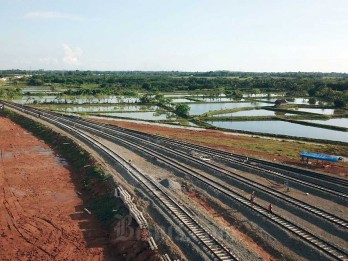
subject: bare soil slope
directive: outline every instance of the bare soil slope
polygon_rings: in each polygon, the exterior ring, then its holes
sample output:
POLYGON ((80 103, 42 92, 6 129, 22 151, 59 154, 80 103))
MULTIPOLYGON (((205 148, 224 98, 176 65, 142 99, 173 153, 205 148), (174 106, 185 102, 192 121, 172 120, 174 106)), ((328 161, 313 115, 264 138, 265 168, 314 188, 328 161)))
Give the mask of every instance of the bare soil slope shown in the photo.
POLYGON ((107 251, 108 241, 106 234, 92 217, 83 211, 83 201, 78 197, 76 189, 71 178, 72 173, 67 164, 56 156, 52 150, 44 142, 39 140, 23 129, 6 118, 0 117, 0 260, 98 260, 109 259, 107 251))

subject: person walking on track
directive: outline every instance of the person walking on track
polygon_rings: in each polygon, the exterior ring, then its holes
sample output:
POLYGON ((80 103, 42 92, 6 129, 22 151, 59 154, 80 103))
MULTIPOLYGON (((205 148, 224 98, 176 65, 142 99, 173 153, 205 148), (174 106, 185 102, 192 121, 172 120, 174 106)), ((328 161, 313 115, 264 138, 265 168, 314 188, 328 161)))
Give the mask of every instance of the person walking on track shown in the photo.
POLYGON ((273 214, 273 209, 272 211, 273 207, 272 204, 269 204, 268 209, 269 214, 273 214))

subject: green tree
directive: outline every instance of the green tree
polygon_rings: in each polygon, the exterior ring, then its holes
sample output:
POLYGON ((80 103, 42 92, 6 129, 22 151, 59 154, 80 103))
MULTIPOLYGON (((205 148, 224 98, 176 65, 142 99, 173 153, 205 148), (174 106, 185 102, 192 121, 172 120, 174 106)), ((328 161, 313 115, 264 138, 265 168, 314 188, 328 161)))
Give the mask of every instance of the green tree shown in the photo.
POLYGON ((233 97, 238 99, 239 98, 243 98, 243 93, 238 89, 237 89, 233 91, 232 95, 233 97))
POLYGON ((154 101, 153 95, 147 93, 145 94, 139 98, 140 103, 144 104, 151 103, 154 101))
POLYGON ((347 106, 347 100, 342 97, 343 98, 336 98, 334 101, 334 106, 337 108, 343 108, 347 106))
POLYGON ((42 80, 39 76, 35 76, 35 75, 31 77, 30 77, 28 81, 28 85, 35 86, 40 86, 44 84, 44 80, 42 80))
POLYGON ((316 98, 312 97, 310 99, 309 97, 308 103, 312 105, 315 105, 317 101, 316 98))
POLYGON ((175 105, 175 113, 178 115, 183 116, 187 116, 189 115, 190 107, 188 104, 180 103, 175 105))

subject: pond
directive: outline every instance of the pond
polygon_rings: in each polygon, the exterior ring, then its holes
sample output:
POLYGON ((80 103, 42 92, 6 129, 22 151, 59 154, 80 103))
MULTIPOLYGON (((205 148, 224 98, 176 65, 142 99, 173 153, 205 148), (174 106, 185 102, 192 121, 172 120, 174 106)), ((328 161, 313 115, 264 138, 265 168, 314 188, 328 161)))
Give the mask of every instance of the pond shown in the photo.
POLYGON ((17 99, 13 100, 15 103, 24 104, 43 103, 46 102, 52 102, 56 100, 56 96, 51 96, 45 95, 47 96, 24 96, 20 98, 22 99, 17 99))
POLYGON ((209 121, 209 123, 217 127, 239 130, 255 132, 274 134, 286 135, 290 136, 311 138, 318 139, 330 140, 335 141, 348 142, 348 136, 347 132, 338 131, 303 125, 281 121, 209 121))
POLYGON ((123 113, 102 113, 98 115, 103 116, 107 116, 124 117, 137 119, 146 120, 158 120, 175 119, 176 117, 175 115, 168 113, 158 114, 160 113, 154 112, 127 112, 123 113))
POLYGON ((162 96, 170 98, 173 97, 183 97, 184 98, 186 96, 191 96, 187 93, 180 93, 182 94, 177 93, 175 94, 165 94, 162 96))
POLYGON ((320 114, 331 115, 335 113, 335 110, 333 109, 325 109, 317 108, 319 109, 313 108, 299 108, 295 110, 304 112, 320 114))
POLYGON ((286 95, 282 93, 270 93, 272 94, 264 93, 254 94, 256 93, 252 94, 243 94, 243 97, 247 98, 247 97, 251 98, 266 97, 282 97, 286 95))
POLYGON ((199 98, 198 100, 202 101, 211 102, 223 102, 234 101, 234 99, 233 98, 219 97, 208 97, 204 98, 199 98))
POLYGON ((97 98, 93 96, 81 96, 78 98, 67 96, 66 98, 62 96, 59 97, 54 95, 55 96, 24 96, 20 99, 18 100, 14 100, 14 102, 22 104, 28 104, 39 103, 37 104, 46 103, 69 104, 73 103, 78 104, 84 104, 88 103, 89 104, 108 103, 112 104, 117 103, 134 103, 139 102, 139 99, 134 97, 114 96, 105 96, 98 98, 97 98))
POLYGON ((190 108, 190 115, 199 115, 210 111, 228 109, 238 108, 245 107, 267 106, 271 104, 259 102, 243 102, 241 103, 214 103, 194 104, 189 104, 190 108))
POLYGON ((65 89, 60 89, 62 88, 56 89, 52 89, 49 87, 25 87, 23 88, 22 89, 22 93, 24 94, 28 92, 33 93, 44 93, 55 94, 67 90, 65 89))
POLYGON ((176 103, 191 103, 194 101, 184 98, 176 98, 171 100, 173 101, 171 102, 176 103))
MULTIPOLYGON (((305 120, 305 122, 316 123, 320 124, 336 126, 341 127, 348 128, 348 118, 332 118, 334 119, 324 120, 305 120)), ((348 136, 348 133, 347 134, 348 136)))
POLYGON ((59 111, 72 112, 95 112, 124 111, 134 111, 155 110, 159 108, 157 106, 129 105, 125 105, 105 106, 80 106, 76 105, 78 106, 50 106, 50 109, 54 109, 59 111))
MULTIPOLYGON (((287 103, 292 104, 304 104, 308 105, 309 103, 309 99, 307 98, 285 98, 287 102, 287 103)), ((259 99, 259 101, 263 101, 274 102, 280 98, 270 98, 268 99, 259 99)), ((320 101, 316 101, 315 105, 325 105, 328 103, 326 102, 320 101)))

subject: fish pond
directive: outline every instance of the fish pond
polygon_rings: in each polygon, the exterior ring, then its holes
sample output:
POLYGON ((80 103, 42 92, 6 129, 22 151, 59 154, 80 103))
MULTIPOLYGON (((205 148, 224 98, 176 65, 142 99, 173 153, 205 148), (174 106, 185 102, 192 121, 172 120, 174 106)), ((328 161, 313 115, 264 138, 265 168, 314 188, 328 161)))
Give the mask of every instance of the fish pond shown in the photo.
MULTIPOLYGON (((315 123, 319 124, 335 126, 341 127, 348 128, 348 118, 332 118, 334 119, 322 120, 305 120, 305 122, 315 123)), ((348 136, 348 133, 347 134, 348 136)))
POLYGON ((60 104, 104 104, 127 103, 135 103, 139 102, 139 99, 134 97, 112 96, 100 96, 102 97, 88 96, 73 97, 67 96, 68 97, 51 95, 49 96, 24 96, 20 99, 14 100, 14 102, 21 104, 43 104, 47 103, 60 104))
POLYGON ((235 130, 249 131, 251 132, 271 134, 287 135, 289 136, 310 138, 319 139, 330 140, 335 141, 348 142, 348 133, 346 132, 320 128, 316 127, 302 125, 283 121, 209 121, 209 123, 217 127, 235 130))
POLYGON ((329 109, 313 108, 297 108, 299 109, 295 109, 298 111, 311 113, 320 114, 329 115, 333 115, 335 113, 335 109, 329 109))
POLYGON ((193 115, 199 115, 210 111, 219 110, 230 109, 246 107, 271 106, 270 105, 269 103, 255 102, 242 102, 240 103, 211 103, 189 104, 190 108, 190 114, 193 115))
POLYGON ((121 104, 119 105, 106 106, 98 105, 84 105, 64 106, 60 106, 52 105, 54 106, 49 106, 50 109, 53 109, 58 111, 69 112, 81 113, 82 112, 89 112, 93 113, 102 112, 109 112, 130 111, 154 111, 158 109, 158 106, 146 105, 135 105, 121 104))

